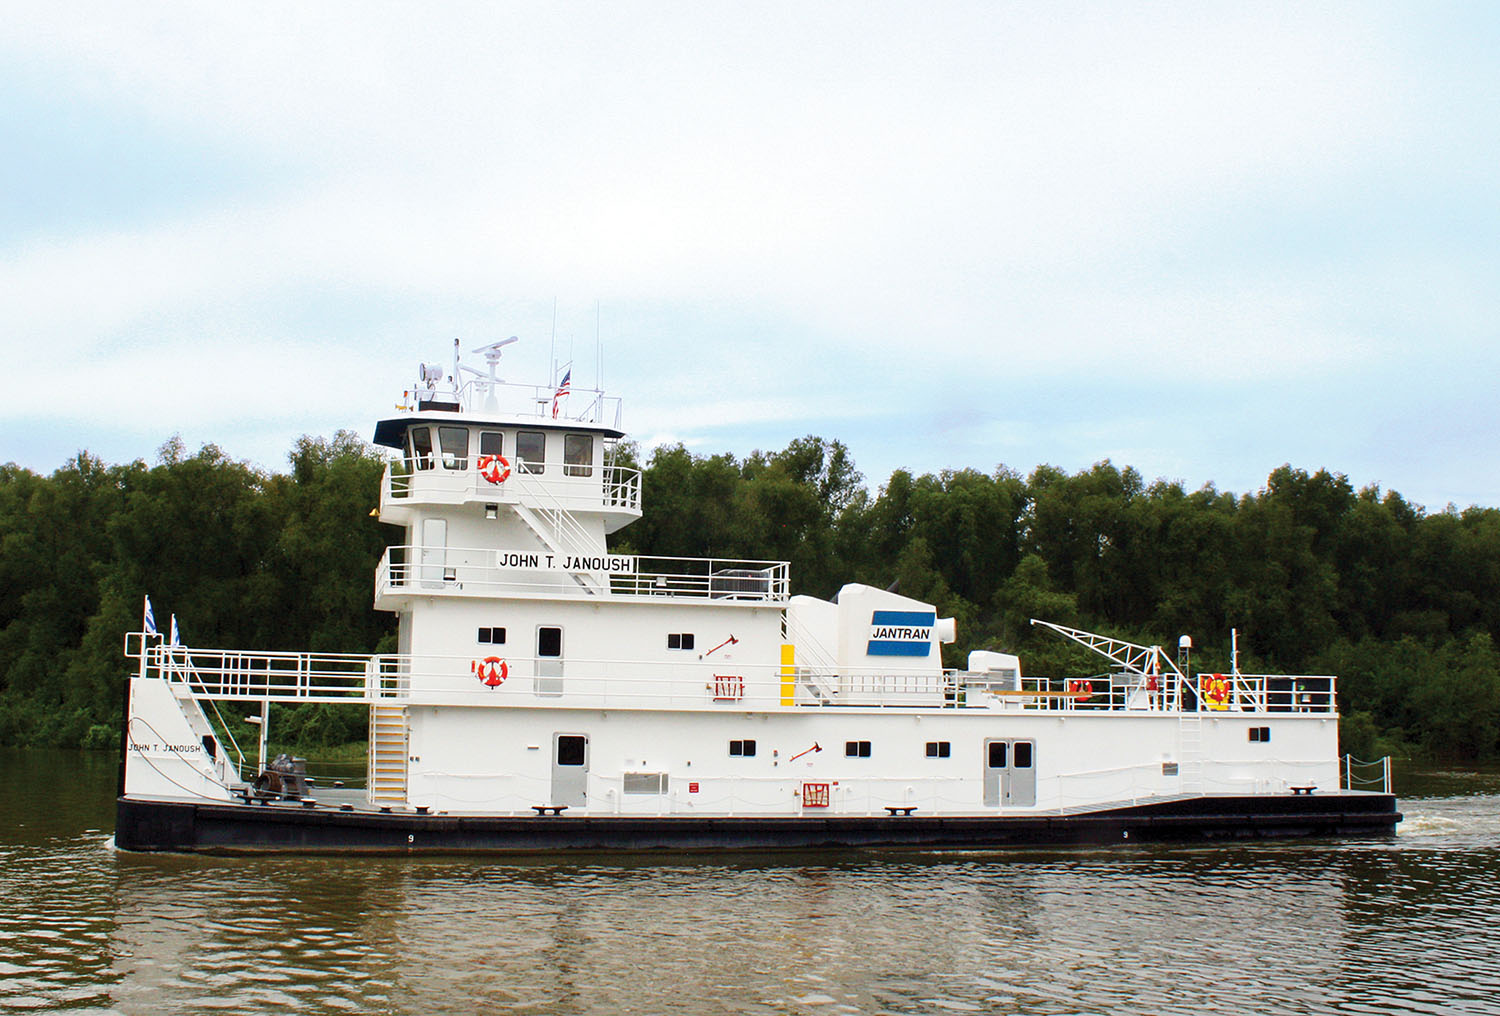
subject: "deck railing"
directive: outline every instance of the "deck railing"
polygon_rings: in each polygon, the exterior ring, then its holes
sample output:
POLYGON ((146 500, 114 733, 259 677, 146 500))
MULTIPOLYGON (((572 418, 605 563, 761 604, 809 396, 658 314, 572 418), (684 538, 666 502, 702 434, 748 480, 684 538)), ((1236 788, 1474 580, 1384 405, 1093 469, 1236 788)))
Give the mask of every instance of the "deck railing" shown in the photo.
POLYGON ((605 589, 615 597, 678 597, 746 602, 782 603, 789 597, 789 566, 787 562, 581 554, 520 553, 484 548, 388 546, 377 570, 376 597, 401 594, 538 595, 589 596, 605 589), (571 580, 571 574, 595 575, 596 581, 586 588, 571 580))
POLYGON ((641 471, 629 467, 569 463, 558 460, 524 464, 539 471, 530 473, 520 462, 509 456, 511 472, 501 483, 492 483, 479 473, 477 455, 470 454, 449 468, 439 456, 422 459, 399 458, 388 461, 382 480, 382 504, 411 499, 449 503, 538 503, 543 500, 574 512, 621 511, 639 514, 641 508, 641 471))

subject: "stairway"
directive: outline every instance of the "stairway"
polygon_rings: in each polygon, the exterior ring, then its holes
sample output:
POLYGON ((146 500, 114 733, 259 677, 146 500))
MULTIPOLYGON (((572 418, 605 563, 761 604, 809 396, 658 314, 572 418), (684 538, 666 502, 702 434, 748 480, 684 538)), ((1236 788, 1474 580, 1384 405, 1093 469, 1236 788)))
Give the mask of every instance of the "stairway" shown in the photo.
POLYGON ((1198 713, 1180 712, 1179 717, 1179 773, 1181 781, 1181 792, 1188 794, 1199 794, 1203 792, 1203 765, 1202 720, 1198 713))
POLYGON ((372 704, 370 711, 370 727, 367 784, 367 791, 371 806, 404 807, 407 802, 408 778, 408 747, 407 714, 404 706, 392 704, 372 704))
MULTIPOLYGON (((594 543, 588 533, 566 509, 561 507, 533 507, 517 502, 512 506, 516 514, 532 531, 543 545, 559 558, 566 558, 570 553, 605 553, 604 548, 590 549, 594 543)), ((607 591, 596 575, 584 572, 568 572, 574 581, 584 590, 591 594, 607 591)))

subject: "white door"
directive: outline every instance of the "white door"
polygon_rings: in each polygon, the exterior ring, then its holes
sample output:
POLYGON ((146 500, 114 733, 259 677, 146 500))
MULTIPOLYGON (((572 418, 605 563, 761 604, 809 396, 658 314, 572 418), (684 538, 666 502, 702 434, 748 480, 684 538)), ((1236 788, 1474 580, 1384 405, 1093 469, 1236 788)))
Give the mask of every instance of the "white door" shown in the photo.
POLYGON ((440 587, 443 582, 446 565, 446 520, 437 518, 423 520, 421 529, 420 560, 420 581, 423 586, 430 588, 440 587))

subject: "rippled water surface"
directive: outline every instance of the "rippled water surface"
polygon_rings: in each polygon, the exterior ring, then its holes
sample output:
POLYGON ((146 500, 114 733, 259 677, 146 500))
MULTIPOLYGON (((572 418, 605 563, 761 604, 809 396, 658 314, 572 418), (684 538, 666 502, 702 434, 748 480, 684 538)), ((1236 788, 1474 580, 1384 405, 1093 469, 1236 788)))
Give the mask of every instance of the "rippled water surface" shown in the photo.
POLYGON ((56 753, 0 753, 0 1012, 82 1011, 134 1013, 277 1011, 296 1013, 933 1013, 1131 1013, 1500 1013, 1500 778, 1474 773, 1437 774, 1401 787, 1406 820, 1395 839, 1363 843, 998 853, 575 857, 560 863, 474 859, 308 858, 235 859, 136 855, 112 851, 113 759, 56 753))

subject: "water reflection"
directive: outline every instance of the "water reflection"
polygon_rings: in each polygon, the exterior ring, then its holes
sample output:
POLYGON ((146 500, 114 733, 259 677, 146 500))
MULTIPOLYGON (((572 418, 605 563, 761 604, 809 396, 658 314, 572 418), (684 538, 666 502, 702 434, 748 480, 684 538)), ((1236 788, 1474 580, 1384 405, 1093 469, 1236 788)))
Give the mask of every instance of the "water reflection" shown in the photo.
MULTIPOLYGON (((1442 796, 1403 805, 1409 820, 1397 839, 1353 844, 1036 852, 669 857, 568 857, 565 862, 379 858, 205 858, 115 854, 102 847, 112 774, 74 764, 54 776, 30 771, 0 792, 0 815, 26 817, 0 838, 0 1012, 71 1008, 132 1014, 271 1009, 300 1013, 595 1012, 777 1013, 1088 1012, 1152 1013, 1493 1012, 1500 968, 1490 931, 1500 859, 1500 796, 1442 796), (46 784, 95 782, 94 796, 46 784)), ((7 773, 37 764, 6 755, 7 773)))

